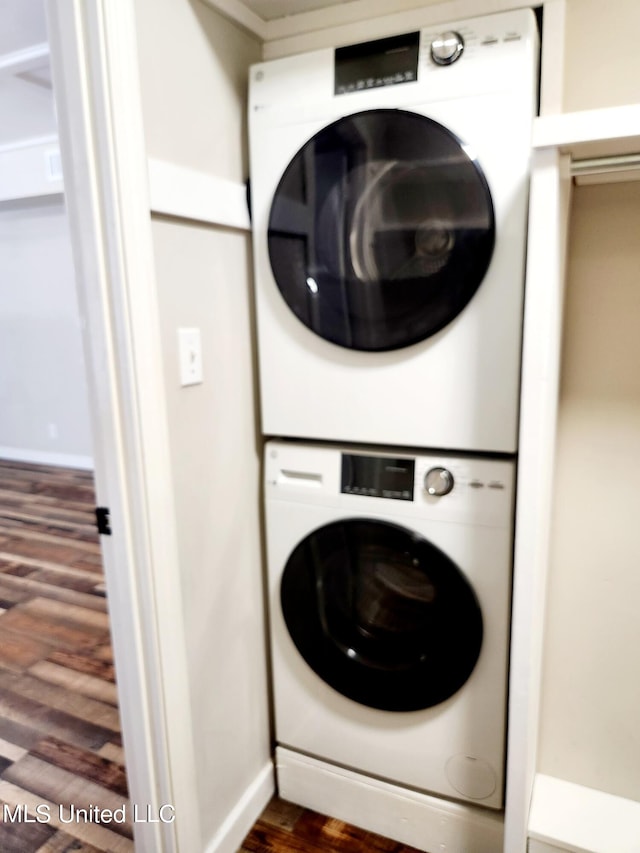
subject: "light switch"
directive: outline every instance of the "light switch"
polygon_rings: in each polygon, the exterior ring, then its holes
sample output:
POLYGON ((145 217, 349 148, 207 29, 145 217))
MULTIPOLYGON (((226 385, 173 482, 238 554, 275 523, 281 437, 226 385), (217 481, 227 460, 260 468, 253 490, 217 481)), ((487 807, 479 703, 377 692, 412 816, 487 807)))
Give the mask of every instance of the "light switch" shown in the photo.
POLYGON ((187 386, 202 383, 203 379, 201 343, 200 328, 178 328, 180 379, 181 386, 187 386))

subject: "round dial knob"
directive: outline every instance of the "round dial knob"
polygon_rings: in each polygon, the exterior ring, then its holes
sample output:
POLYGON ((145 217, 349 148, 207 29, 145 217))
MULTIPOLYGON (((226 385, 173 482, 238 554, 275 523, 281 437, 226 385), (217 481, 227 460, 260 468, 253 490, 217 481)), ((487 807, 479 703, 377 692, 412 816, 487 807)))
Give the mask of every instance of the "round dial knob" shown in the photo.
POLYGON ((443 496, 452 491, 454 484, 454 478, 450 471, 441 467, 434 467, 427 472, 424 479, 424 487, 428 494, 432 496, 443 496))
POLYGON ((430 50, 433 62, 439 65, 450 65, 458 59, 462 53, 464 48, 464 41, 461 35, 454 31, 447 31, 440 34, 432 41, 430 50))

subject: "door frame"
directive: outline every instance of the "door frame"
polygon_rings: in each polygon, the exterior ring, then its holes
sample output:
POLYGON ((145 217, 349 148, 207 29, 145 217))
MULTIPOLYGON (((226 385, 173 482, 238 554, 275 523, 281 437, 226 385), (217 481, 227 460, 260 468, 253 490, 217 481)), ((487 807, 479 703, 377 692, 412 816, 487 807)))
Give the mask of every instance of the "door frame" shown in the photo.
POLYGON ((101 537, 131 803, 137 805, 141 821, 135 824, 136 850, 145 853, 198 850, 201 846, 188 671, 169 440, 164 389, 145 146, 138 69, 134 4, 95 0, 47 1, 47 15, 63 169, 87 367, 98 505, 109 507, 112 535, 101 537))
POLYGON ((516 501, 509 685, 504 853, 525 853, 532 790, 536 772, 544 633, 544 619, 553 494, 555 445, 559 392, 564 292, 571 196, 570 158, 555 148, 534 150, 531 175, 523 342, 518 477, 516 501))

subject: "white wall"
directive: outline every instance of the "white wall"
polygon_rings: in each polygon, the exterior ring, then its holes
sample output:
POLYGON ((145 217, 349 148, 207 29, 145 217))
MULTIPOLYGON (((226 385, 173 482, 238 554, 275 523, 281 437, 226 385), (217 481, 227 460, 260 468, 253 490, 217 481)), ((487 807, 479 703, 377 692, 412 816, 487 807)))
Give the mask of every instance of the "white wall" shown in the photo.
POLYGON ((153 225, 163 335, 166 345, 164 366, 167 388, 173 473, 190 670, 199 793, 205 841, 214 836, 245 790, 270 759, 259 513, 259 444, 256 432, 256 405, 253 372, 249 242, 246 235, 155 218, 153 225), (202 331, 204 384, 180 389, 179 385, 176 326, 198 326, 202 331))
POLYGON ((640 290, 637 271, 640 267, 640 182, 576 188, 574 199, 567 294, 551 560, 550 564, 539 765, 540 772, 630 799, 640 800, 640 730, 637 723, 640 698, 640 623, 637 610, 640 599, 640 493, 637 486, 640 481, 640 290))
POLYGON ((67 218, 61 196, 0 204, 0 455, 32 461, 90 464, 91 450, 90 428, 79 316, 67 218))
POLYGON ((144 120, 148 156, 232 180, 245 181, 247 176, 246 97, 248 64, 261 60, 261 48, 258 41, 197 0, 136 0, 144 120))
MULTIPOLYGON (((271 761, 260 532, 260 441, 257 425, 249 234, 245 231, 201 225, 185 220, 154 216, 152 224, 164 360, 173 483, 190 668, 191 698, 203 848, 216 849, 226 821, 271 761), (202 339, 204 383, 181 389, 178 374, 177 327, 200 327, 202 339)), ((235 182, 246 180, 245 102, 248 64, 261 58, 258 42, 196 0, 135 0, 146 141, 149 156, 235 182)), ((250 823, 257 816, 249 810, 250 823)))
MULTIPOLYGON (((52 91, 50 87, 36 83, 31 83, 6 73, 0 73, 0 113, 2 120, 0 127, 0 147, 18 144, 25 140, 56 134, 56 121, 52 91)), ((4 9, 0 6, 4 14, 3 25, 10 31, 15 8, 4 9)), ((44 13, 40 8, 40 13, 44 24, 44 13)), ((46 67, 46 59, 41 60, 46 67)), ((41 41, 46 41, 46 35, 41 41)))
POLYGON ((636 0, 567 0, 566 37, 566 56, 564 90, 564 108, 567 112, 636 103, 640 102, 640 55, 637 36, 640 29, 640 3, 636 0))

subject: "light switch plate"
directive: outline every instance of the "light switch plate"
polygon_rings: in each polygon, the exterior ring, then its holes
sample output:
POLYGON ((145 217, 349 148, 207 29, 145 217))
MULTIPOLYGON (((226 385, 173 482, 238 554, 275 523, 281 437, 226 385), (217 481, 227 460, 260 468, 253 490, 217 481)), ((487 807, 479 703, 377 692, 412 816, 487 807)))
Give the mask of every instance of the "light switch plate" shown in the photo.
POLYGON ((179 359, 180 375, 180 382, 181 386, 187 386, 202 383, 203 379, 201 339, 199 328, 178 328, 179 359))

